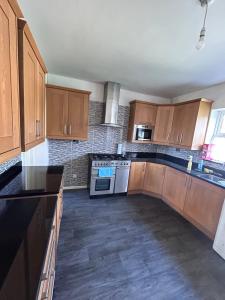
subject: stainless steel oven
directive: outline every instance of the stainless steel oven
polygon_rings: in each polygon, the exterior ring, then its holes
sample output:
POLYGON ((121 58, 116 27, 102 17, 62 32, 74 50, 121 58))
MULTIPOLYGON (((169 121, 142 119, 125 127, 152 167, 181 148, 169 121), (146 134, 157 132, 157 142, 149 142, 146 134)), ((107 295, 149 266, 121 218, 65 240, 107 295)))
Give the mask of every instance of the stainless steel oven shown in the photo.
POLYGON ((91 195, 95 196, 99 195, 112 194, 114 193, 115 179, 116 171, 116 167, 111 167, 112 169, 112 176, 106 177, 100 177, 99 174, 99 170, 105 167, 92 167, 91 172, 90 192, 91 195))
POLYGON ((153 138, 153 127, 149 125, 136 125, 134 126, 133 141, 151 141, 153 138))

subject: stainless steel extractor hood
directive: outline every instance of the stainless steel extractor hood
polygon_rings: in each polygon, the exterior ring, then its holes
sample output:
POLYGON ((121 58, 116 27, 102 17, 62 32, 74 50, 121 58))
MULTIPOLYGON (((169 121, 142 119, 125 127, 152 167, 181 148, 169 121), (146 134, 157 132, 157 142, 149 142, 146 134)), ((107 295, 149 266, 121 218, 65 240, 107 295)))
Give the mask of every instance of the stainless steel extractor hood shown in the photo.
POLYGON ((100 125, 116 127, 120 127, 120 125, 118 125, 118 112, 119 106, 120 88, 120 84, 112 82, 106 82, 104 88, 104 94, 105 112, 104 123, 100 125))

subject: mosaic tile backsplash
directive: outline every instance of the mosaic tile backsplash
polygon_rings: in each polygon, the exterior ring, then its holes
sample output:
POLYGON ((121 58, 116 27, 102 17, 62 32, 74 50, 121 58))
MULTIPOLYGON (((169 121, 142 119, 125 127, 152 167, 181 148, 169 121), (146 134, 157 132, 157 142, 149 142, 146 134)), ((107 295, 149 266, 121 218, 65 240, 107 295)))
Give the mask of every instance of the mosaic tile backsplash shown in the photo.
POLYGON ((1 174, 7 170, 12 166, 16 164, 17 162, 21 161, 21 157, 20 155, 4 163, 0 164, 0 174, 1 174))
POLYGON ((118 143, 126 143, 126 146, 126 151, 143 152, 155 152, 157 148, 155 145, 142 145, 127 143, 127 134, 129 118, 129 107, 119 106, 119 111, 118 122, 121 126, 121 128, 114 128, 99 125, 103 122, 104 110, 104 104, 99 102, 90 101, 89 112, 89 124, 88 141, 82 141, 78 142, 74 141, 66 141, 48 140, 49 158, 49 164, 63 164, 65 167, 64 178, 65 176, 65 186, 87 186, 88 170, 88 153, 116 153, 118 143))
MULTIPOLYGON (((96 102, 90 101, 89 112, 89 122, 88 141, 82 141, 78 142, 74 141, 58 140, 48 140, 48 148, 49 164, 52 165, 63 164, 65 168, 64 176, 65 178, 65 186, 86 186, 88 177, 88 153, 116 153, 118 143, 125 143, 126 151, 131 152, 154 152, 163 153, 180 158, 187 159, 188 155, 193 155, 193 162, 198 162, 200 158, 200 151, 193 151, 158 145, 150 145, 132 144, 127 142, 127 136, 129 117, 129 107, 119 106, 119 113, 118 122, 121 126, 121 128, 106 127, 99 125, 103 122, 104 110, 104 104, 100 102, 96 102)), ((0 165, 0 174, 22 159, 19 155, 16 158, 12 159, 7 162, 0 165)), ((205 165, 211 167, 223 170, 225 171, 225 165, 209 162, 205 162, 205 165)))
MULTIPOLYGON (((165 153, 169 155, 185 159, 187 159, 188 155, 193 155, 193 161, 197 162, 200 158, 200 151, 193 151, 178 149, 171 147, 155 145, 146 145, 127 143, 127 136, 129 117, 129 107, 119 106, 119 111, 118 122, 121 126, 121 128, 106 127, 99 125, 103 122, 104 110, 104 103, 90 101, 89 112, 89 124, 88 141, 82 141, 84 142, 49 140, 48 142, 49 156, 49 163, 54 165, 61 164, 65 165, 65 186, 86 186, 88 177, 88 153, 116 153, 118 143, 125 143, 126 151, 131 152, 152 152, 165 153)), ((209 162, 205 162, 205 165, 220 169, 225 169, 223 165, 209 162)))
MULTIPOLYGON (((184 159, 187 160, 189 155, 192 155, 193 157, 193 161, 197 163, 200 159, 201 161, 201 151, 196 151, 183 149, 179 149, 165 146, 157 145, 157 153, 161 153, 184 159)), ((217 169, 224 170, 225 170, 225 164, 222 164, 208 161, 204 161, 204 165, 210 167, 217 169)))

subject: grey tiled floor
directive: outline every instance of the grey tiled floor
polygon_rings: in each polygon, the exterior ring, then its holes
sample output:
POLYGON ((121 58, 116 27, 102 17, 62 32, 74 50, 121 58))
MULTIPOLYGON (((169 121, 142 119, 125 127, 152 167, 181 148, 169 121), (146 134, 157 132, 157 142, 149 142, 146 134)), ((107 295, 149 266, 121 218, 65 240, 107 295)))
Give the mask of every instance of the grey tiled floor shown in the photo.
POLYGON ((118 197, 99 199, 89 199, 87 191, 64 192, 64 211, 60 234, 54 295, 54 300, 67 300, 74 299, 81 300, 96 299, 101 300, 116 299, 121 300, 126 299, 133 300, 152 299, 157 300, 196 299, 221 300, 225 299, 225 262, 212 249, 212 242, 176 213, 160 200, 141 195, 126 197, 118 197))

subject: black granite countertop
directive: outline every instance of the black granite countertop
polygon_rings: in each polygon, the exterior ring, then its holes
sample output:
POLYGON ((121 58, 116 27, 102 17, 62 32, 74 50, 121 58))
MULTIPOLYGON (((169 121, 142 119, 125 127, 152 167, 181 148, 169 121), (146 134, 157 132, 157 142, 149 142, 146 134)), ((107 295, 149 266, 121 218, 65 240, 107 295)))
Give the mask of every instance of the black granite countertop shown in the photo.
MULTIPOLYGON (((225 184, 223 184, 204 178, 201 177, 202 174, 207 174, 203 172, 202 172, 197 169, 197 163, 193 163, 192 170, 190 171, 187 170, 188 161, 183 159, 174 157, 169 155, 158 153, 143 153, 139 152, 135 153, 129 152, 126 154, 126 158, 129 159, 134 162, 150 162, 165 165, 192 176, 224 189, 225 189, 225 184)), ((220 179, 221 177, 221 182, 225 180, 225 172, 221 170, 214 169, 214 168, 207 167, 205 168, 212 169, 215 175, 219 175, 220 179)))
POLYGON ((22 166, 20 162, 14 166, 4 173, 0 175, 0 199, 16 198, 25 197, 29 197, 51 195, 56 195, 59 191, 62 179, 63 172, 64 166, 22 166))
POLYGON ((1 268, 0 277, 0 298, 7 295, 6 299, 11 299, 13 292, 18 298, 16 299, 25 299, 24 294, 28 295, 28 299, 34 299, 37 292, 41 275, 52 225, 54 213, 56 208, 57 198, 55 195, 50 197, 31 198, 11 200, 0 200, 0 264, 1 268))

